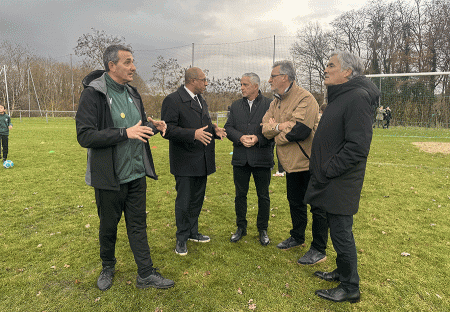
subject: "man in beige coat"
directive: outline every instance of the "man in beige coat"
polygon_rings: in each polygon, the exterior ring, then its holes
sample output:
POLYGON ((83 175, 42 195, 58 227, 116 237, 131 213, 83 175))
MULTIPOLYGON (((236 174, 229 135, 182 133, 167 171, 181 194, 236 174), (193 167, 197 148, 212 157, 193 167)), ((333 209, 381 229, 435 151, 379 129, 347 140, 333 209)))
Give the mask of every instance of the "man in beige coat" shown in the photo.
MULTIPOLYGON (((286 250, 299 246, 305 246, 305 231, 307 224, 307 204, 303 201, 310 177, 309 168, 309 158, 313 137, 319 121, 319 107, 313 96, 307 91, 296 84, 295 79, 295 70, 291 61, 279 61, 274 64, 269 82, 275 97, 262 121, 263 127, 262 131, 264 136, 269 139, 274 138, 277 149, 277 156, 286 172, 287 199, 288 199, 293 227, 290 232, 290 237, 276 246, 281 249, 286 250)), ((312 230, 313 238, 310 250, 298 260, 298 264, 305 265, 312 265, 326 260, 326 249, 328 234, 328 229, 325 211, 315 207, 310 207, 313 218, 312 230)))

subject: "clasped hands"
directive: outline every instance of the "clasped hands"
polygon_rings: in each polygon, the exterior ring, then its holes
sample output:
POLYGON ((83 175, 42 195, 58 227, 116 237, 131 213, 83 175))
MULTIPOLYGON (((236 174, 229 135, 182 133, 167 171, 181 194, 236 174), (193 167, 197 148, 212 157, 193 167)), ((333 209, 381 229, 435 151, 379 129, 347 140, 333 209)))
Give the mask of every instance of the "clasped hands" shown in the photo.
POLYGON ((246 147, 251 147, 255 145, 258 141, 258 139, 256 135, 242 135, 240 139, 241 143, 246 147))
MULTIPOLYGON (((210 133, 205 130, 209 127, 207 126, 200 128, 195 131, 195 140, 199 141, 206 146, 210 143, 213 138, 213 134, 210 133)), ((226 131, 224 128, 219 128, 216 124, 212 125, 214 126, 215 133, 220 139, 221 140, 227 136, 226 131)))

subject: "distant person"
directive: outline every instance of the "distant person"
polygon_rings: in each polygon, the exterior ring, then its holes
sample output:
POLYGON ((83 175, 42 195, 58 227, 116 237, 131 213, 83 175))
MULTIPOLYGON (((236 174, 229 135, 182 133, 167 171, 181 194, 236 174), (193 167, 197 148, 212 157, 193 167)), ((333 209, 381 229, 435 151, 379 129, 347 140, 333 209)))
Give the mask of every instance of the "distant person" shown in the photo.
POLYGON ((382 105, 377 108, 376 120, 377 128, 379 128, 381 124, 382 129, 383 127, 384 117, 385 111, 382 105))
POLYGON ((97 282, 98 288, 103 291, 109 289, 112 285, 116 262, 115 251, 118 224, 124 212, 128 238, 138 270, 136 287, 141 288, 153 287, 158 288, 168 288, 174 285, 173 281, 162 277, 153 266, 147 237, 146 208, 147 177, 157 180, 148 140, 155 132, 165 132, 166 126, 163 121, 155 121, 147 122, 141 97, 136 89, 129 85, 136 70, 131 49, 121 45, 111 45, 104 51, 103 60, 106 71, 100 70, 93 71, 83 79, 84 90, 81 95, 76 120, 77 140, 81 146, 87 148, 87 158, 86 183, 95 188, 95 196, 100 223, 99 235, 100 253, 103 268, 97 282))
POLYGON ((388 107, 386 107, 385 112, 384 118, 385 122, 384 127, 382 127, 388 129, 390 124, 390 121, 392 117, 391 109, 388 107))
MULTIPOLYGON (((275 97, 263 119, 263 135, 269 139, 274 139, 277 149, 277 155, 286 173, 286 180, 287 198, 289 203, 292 223, 292 228, 290 232, 290 237, 277 245, 278 249, 287 250, 299 246, 304 246, 307 221, 307 204, 303 201, 310 177, 309 168, 309 157, 313 138, 318 122, 319 107, 313 95, 295 83, 295 70, 291 61, 274 62, 269 82, 275 97)), ((313 217, 312 230, 313 241, 309 250, 298 260, 298 264, 305 265, 312 265, 326 260, 326 248, 328 236, 328 230, 325 211, 311 205, 311 212, 313 217)))
POLYGON ((258 201, 258 214, 256 223, 259 234, 260 243, 264 246, 268 245, 270 242, 267 231, 270 212, 270 205, 269 188, 271 177, 271 169, 274 165, 273 156, 273 140, 266 139, 262 134, 262 129, 261 125, 262 119, 269 107, 271 100, 263 96, 259 89, 260 81, 259 76, 254 73, 245 73, 240 80, 243 98, 232 103, 228 118, 224 127, 226 130, 228 139, 233 142, 233 153, 232 160, 235 189, 235 202, 236 224, 237 228, 236 233, 231 236, 231 242, 237 242, 247 234, 247 195, 249 188, 249 183, 251 175, 253 175, 258 201))
POLYGON ((177 196, 175 202, 175 216, 177 229, 176 234, 176 243, 175 252, 182 256, 187 255, 187 240, 202 243, 210 242, 210 237, 199 233, 198 226, 198 220, 203 204, 208 176, 216 171, 215 162, 215 138, 222 139, 226 136, 226 130, 212 123, 206 102, 201 95, 205 90, 208 83, 205 75, 200 68, 194 67, 185 70, 185 85, 180 86, 178 90, 169 95, 162 102, 161 119, 167 123, 167 129, 164 138, 169 140, 169 149, 170 171, 175 177, 177 196))
POLYGON ((281 164, 280 160, 277 157, 277 169, 276 173, 273 174, 274 177, 284 177, 286 172, 285 171, 281 164))
POLYGON ((352 232, 353 216, 358 211, 361 191, 365 174, 366 164, 372 138, 372 118, 380 93, 375 85, 368 79, 361 75, 364 69, 362 60, 357 56, 348 52, 333 52, 324 73, 325 77, 324 82, 328 89, 328 105, 320 122, 313 141, 310 162, 311 179, 306 193, 305 200, 310 205, 325 210, 330 231, 330 236, 335 250, 337 254, 336 263, 337 268, 331 272, 315 271, 316 276, 327 281, 337 281, 341 282, 336 288, 317 290, 316 294, 325 299, 337 302, 345 301, 356 302, 360 300, 359 279, 357 267, 357 255, 354 237, 352 232))
POLYGON ((9 138, 9 130, 11 130, 13 126, 11 122, 11 119, 9 115, 5 113, 5 108, 3 104, 0 104, 0 136, 1 140, 0 141, 1 145, 0 148, 2 149, 3 161, 4 163, 7 159, 8 152, 9 138))

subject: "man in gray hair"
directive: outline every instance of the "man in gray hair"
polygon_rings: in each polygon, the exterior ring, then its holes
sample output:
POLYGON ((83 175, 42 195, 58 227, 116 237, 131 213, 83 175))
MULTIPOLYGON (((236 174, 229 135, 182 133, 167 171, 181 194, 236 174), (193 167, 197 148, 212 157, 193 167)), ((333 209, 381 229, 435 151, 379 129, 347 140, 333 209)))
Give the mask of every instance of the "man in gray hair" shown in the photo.
POLYGON ((304 200, 311 205, 325 210, 330 230, 330 236, 335 250, 337 254, 336 261, 337 268, 331 272, 315 271, 315 276, 327 281, 339 281, 340 285, 336 288, 317 290, 316 294, 322 298, 336 302, 347 301, 354 302, 360 301, 359 278, 357 267, 357 255, 354 237, 352 232, 353 216, 358 211, 360 198, 372 136, 372 118, 380 93, 376 86, 368 79, 361 75, 364 69, 362 61, 359 57, 348 52, 337 51, 332 53, 325 71, 325 84, 328 89, 328 104, 319 124, 313 141, 310 162, 311 179, 304 200))
POLYGON ((247 221, 246 217, 247 209, 247 195, 249 187, 250 176, 253 175, 258 199, 258 214, 256 223, 259 234, 260 245, 267 246, 270 242, 267 232, 270 209, 269 187, 271 176, 271 169, 274 165, 273 158, 273 140, 266 139, 262 134, 262 129, 261 125, 262 119, 269 107, 271 101, 268 98, 264 97, 259 89, 260 80, 259 76, 253 73, 245 73, 241 79, 241 90, 243 98, 232 103, 229 116, 224 127, 227 133, 227 137, 233 142, 233 155, 232 160, 235 189, 236 194, 235 199, 235 204, 236 222, 237 228, 236 233, 231 236, 231 242, 237 242, 247 234, 247 221))
MULTIPOLYGON (((307 224, 307 206, 304 201, 304 197, 310 177, 309 168, 309 158, 313 137, 319 121, 319 106, 311 93, 297 85, 295 81, 295 70, 291 61, 281 61, 274 64, 269 82, 275 97, 263 119, 263 135, 269 139, 274 139, 277 147, 277 156, 286 172, 286 178, 287 198, 289 203, 292 223, 292 228, 290 232, 290 237, 277 245, 279 249, 286 250, 299 246, 305 246, 305 232, 307 224)), ((310 249, 296 262, 301 265, 312 265, 327 260, 325 251, 328 237, 328 230, 325 212, 311 205, 312 220, 312 233, 313 239, 310 249)))

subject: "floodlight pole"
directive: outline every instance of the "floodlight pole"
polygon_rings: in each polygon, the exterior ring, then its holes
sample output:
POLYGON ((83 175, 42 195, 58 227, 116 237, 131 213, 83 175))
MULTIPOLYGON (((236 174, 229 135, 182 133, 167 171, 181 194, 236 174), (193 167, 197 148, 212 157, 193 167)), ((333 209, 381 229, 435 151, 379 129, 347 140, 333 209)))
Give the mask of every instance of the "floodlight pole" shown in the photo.
MULTIPOLYGON (((6 65, 3 65, 2 72, 3 70, 4 76, 5 86, 6 90, 6 94, 8 110, 8 114, 12 115, 11 114, 10 109, 9 97, 8 90, 7 80, 6 69, 6 65)), ((0 73, 1 75, 1 70, 0 73)))

